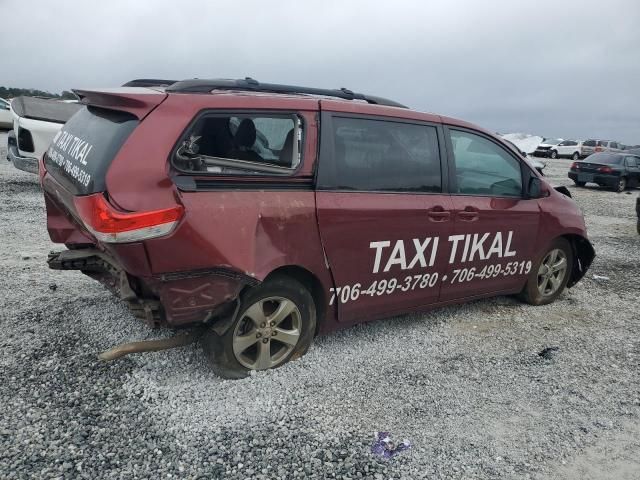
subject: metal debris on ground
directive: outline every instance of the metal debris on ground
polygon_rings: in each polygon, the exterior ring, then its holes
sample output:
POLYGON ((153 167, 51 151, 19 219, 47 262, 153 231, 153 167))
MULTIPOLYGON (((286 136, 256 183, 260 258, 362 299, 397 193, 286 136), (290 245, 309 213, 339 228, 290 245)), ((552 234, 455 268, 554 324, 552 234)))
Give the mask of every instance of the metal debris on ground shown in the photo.
POLYGON ((406 439, 396 445, 391 439, 389 432, 376 432, 375 436, 375 440, 371 448, 371 452, 384 458, 389 459, 401 452, 410 448, 411 446, 410 442, 406 439))
POLYGON ((609 279, 610 278, 606 276, 596 275, 598 274, 593 274, 593 279, 597 281, 608 281, 609 279))

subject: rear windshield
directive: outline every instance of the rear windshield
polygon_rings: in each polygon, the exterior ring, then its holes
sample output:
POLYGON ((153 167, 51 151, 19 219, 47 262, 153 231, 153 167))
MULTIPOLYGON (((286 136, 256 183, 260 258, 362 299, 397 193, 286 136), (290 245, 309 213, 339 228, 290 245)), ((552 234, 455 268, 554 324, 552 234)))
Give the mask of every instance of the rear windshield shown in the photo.
POLYGON ((594 140, 586 140, 583 145, 586 146, 596 146, 596 141, 594 140))
POLYGON ((588 157, 587 163, 592 163, 615 164, 621 164, 623 156, 619 155, 614 155, 606 153, 597 153, 588 157))
POLYGON ((608 142, 609 141, 598 141, 597 144, 597 146, 607 146, 608 142))
POLYGON ((84 107, 71 118, 55 136, 45 156, 44 160, 47 171, 52 175, 74 194, 88 194, 105 191, 105 176, 109 166, 128 137, 138 124, 138 120, 132 115, 127 113, 90 107, 84 107))

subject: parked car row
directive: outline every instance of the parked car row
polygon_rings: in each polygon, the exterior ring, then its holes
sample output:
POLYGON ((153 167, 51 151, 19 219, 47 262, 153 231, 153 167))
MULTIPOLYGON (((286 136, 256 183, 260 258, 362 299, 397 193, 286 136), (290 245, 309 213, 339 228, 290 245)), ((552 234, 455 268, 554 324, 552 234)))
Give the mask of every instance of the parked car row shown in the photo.
POLYGON ((630 146, 622 144, 618 141, 589 139, 583 141, 556 139, 544 139, 542 143, 538 146, 533 154, 535 156, 553 158, 570 158, 575 161, 581 158, 584 158, 592 154, 600 152, 613 152, 617 153, 624 152, 634 148, 639 148, 640 146, 630 146))

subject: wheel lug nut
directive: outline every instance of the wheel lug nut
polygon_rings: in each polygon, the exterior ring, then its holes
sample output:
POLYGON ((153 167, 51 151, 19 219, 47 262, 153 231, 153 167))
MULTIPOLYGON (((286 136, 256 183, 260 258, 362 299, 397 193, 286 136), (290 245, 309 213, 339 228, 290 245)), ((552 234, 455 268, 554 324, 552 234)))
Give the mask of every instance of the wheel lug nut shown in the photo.
POLYGON ((266 324, 267 323, 262 322, 264 323, 261 323, 260 328, 265 328, 266 324))
POLYGON ((267 338, 265 338, 261 341, 264 343, 268 343, 269 341, 269 339, 267 338))
POLYGON ((271 327, 275 326, 275 321, 271 321, 270 324, 270 326, 273 326, 271 327))

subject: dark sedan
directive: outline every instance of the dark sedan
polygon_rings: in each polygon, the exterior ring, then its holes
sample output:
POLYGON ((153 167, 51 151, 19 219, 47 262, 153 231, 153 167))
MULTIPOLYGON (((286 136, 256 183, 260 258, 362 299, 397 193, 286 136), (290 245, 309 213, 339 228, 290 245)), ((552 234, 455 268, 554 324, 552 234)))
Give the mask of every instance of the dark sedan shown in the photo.
POLYGON ((583 186, 587 183, 595 183, 601 186, 609 187, 619 192, 623 191, 628 187, 637 187, 640 182, 640 155, 634 155, 626 153, 620 153, 602 152, 591 155, 582 161, 573 162, 570 168, 568 175, 575 183, 578 186, 583 186))

